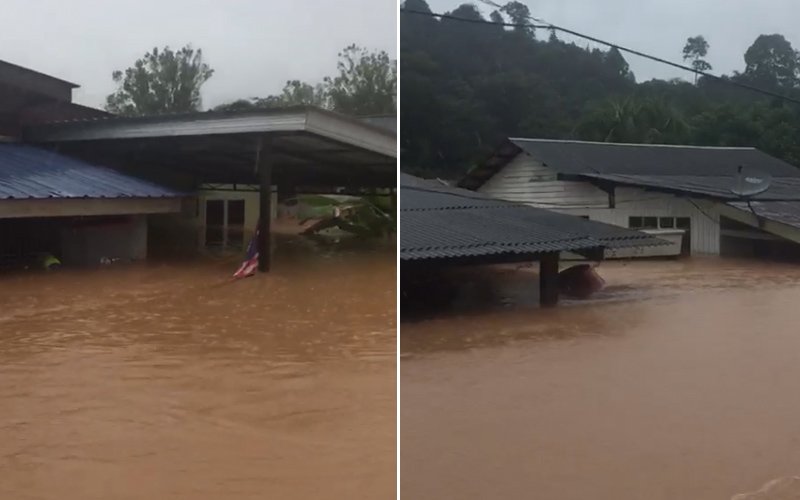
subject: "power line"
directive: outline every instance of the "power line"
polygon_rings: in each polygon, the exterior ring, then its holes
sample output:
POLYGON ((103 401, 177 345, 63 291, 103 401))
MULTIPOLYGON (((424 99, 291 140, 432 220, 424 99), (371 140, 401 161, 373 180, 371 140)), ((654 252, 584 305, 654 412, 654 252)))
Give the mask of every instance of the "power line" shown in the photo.
POLYGON ((498 23, 481 19, 470 19, 444 14, 401 8, 401 13, 406 14, 421 15, 436 18, 476 24, 521 28, 535 28, 548 29, 565 33, 581 38, 650 60, 696 74, 701 75, 718 82, 730 85, 796 104, 800 104, 800 100, 789 96, 744 83, 728 79, 678 63, 610 42, 566 28, 549 23, 543 24, 519 23, 498 23))
MULTIPOLYGON (((477 0, 482 3, 493 7, 499 11, 503 11, 503 6, 491 0, 477 0)), ((548 24, 549 25, 546 21, 540 18, 533 17, 531 14, 527 18, 536 22, 548 24)))

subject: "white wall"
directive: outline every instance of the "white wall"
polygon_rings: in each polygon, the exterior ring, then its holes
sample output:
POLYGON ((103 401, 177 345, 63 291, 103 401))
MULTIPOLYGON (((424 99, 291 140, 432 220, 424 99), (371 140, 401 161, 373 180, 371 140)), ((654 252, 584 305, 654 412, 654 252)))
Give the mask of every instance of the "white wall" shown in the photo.
POLYGON ((588 216, 592 220, 628 227, 628 218, 639 216, 674 217, 691 217, 691 254, 719 254, 719 215, 715 205, 701 200, 692 200, 702 211, 686 199, 667 194, 648 192, 638 188, 617 187, 615 191, 615 208, 609 208, 609 195, 588 182, 556 181, 556 172, 524 153, 519 155, 482 186, 479 191, 494 197, 580 216, 588 216))
POLYGON ((608 207, 608 194, 588 183, 557 180, 555 171, 543 165, 526 154, 520 154, 484 184, 479 190, 497 198, 524 203, 532 203, 537 202, 543 206, 550 204, 553 208, 576 207, 608 207))

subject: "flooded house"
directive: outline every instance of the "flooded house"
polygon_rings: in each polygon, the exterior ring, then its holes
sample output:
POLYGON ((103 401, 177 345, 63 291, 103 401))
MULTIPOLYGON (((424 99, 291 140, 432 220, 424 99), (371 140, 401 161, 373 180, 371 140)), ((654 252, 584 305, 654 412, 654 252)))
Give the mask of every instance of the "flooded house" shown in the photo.
POLYGON ((0 60, 0 137, 0 267, 35 266, 43 258, 53 255, 66 265, 96 264, 106 259, 140 260, 147 256, 147 217, 152 214, 167 214, 179 212, 184 194, 177 190, 62 154, 53 149, 27 144, 24 138, 24 128, 48 121, 92 119, 107 116, 105 112, 76 104, 71 101, 75 84, 0 60))
MULTIPOLYGON (((89 264, 107 260, 139 260, 147 257, 148 234, 180 246, 241 249, 256 232, 260 248, 272 248, 271 229, 279 201, 305 191, 317 193, 394 189, 396 182, 396 137, 390 118, 358 119, 312 107, 299 107, 221 112, 207 112, 135 117, 120 117, 72 103, 72 91, 78 85, 11 64, 0 62, 0 133, 4 141, 0 155, 0 255, 5 262, 18 263, 40 254, 55 255, 67 264, 89 264)), ((259 268, 265 272, 271 265, 271 252, 259 252, 259 268)))
POLYGON ((646 232, 672 243, 668 246, 650 247, 635 251, 609 252, 608 257, 702 255, 783 257, 800 255, 800 169, 754 148, 738 147, 706 147, 671 145, 599 143, 565 140, 510 138, 501 145, 488 160, 474 169, 458 185, 494 197, 646 232))

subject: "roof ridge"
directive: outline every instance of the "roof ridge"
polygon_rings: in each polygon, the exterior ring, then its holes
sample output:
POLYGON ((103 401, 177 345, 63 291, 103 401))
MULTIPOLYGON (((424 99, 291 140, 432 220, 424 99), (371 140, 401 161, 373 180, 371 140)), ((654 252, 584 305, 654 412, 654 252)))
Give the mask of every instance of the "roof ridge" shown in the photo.
POLYGON ((663 148, 690 149, 730 150, 757 150, 757 148, 752 146, 709 146, 687 145, 659 144, 637 143, 604 142, 596 141, 590 141, 567 139, 547 139, 537 138, 509 137, 508 141, 517 141, 547 143, 580 144, 587 144, 609 146, 644 147, 663 148))

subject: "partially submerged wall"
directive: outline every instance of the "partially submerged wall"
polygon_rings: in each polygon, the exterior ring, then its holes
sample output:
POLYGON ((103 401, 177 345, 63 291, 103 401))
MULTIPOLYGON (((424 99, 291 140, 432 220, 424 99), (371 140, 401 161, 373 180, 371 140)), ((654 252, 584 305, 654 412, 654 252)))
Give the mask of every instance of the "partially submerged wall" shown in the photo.
POLYGON ((100 264, 108 260, 133 261, 142 260, 147 257, 147 220, 145 215, 137 215, 115 218, 87 218, 62 227, 61 232, 61 259, 64 264, 70 266, 88 266, 100 264))

